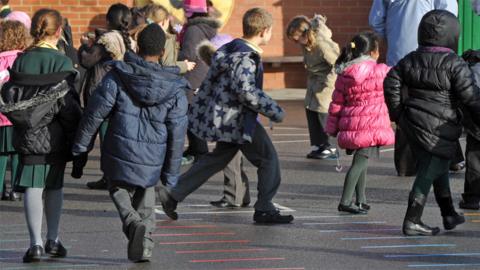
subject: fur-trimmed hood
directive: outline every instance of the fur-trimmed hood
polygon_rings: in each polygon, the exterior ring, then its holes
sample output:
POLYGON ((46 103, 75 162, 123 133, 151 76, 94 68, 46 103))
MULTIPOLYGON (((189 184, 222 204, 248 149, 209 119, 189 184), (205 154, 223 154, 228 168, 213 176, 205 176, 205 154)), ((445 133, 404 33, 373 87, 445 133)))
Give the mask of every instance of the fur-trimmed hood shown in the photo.
POLYGON ((221 26, 221 22, 217 19, 212 17, 194 17, 196 18, 189 19, 187 22, 185 26, 187 27, 195 25, 199 25, 204 24, 210 27, 218 30, 221 26))
POLYGON ((330 39, 332 38, 332 32, 330 28, 326 25, 327 19, 327 17, 319 14, 315 14, 311 21, 312 28, 316 34, 317 40, 319 40, 318 36, 319 37, 322 37, 330 39))

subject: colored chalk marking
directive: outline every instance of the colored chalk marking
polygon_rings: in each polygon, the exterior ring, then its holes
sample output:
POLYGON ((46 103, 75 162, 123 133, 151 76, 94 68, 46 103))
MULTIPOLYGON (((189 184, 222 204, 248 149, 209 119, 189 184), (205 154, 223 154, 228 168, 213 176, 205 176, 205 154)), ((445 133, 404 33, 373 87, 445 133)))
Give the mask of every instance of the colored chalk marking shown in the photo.
POLYGON ((408 265, 409 268, 421 268, 446 267, 461 267, 476 266, 480 266, 480 263, 461 263, 457 264, 416 264, 408 265))
POLYGON ((413 239, 424 239, 429 237, 423 236, 408 236, 410 237, 402 236, 392 236, 390 237, 349 237, 341 238, 341 240, 380 240, 399 239, 406 239, 404 240, 413 239))
POLYGON ((480 256, 480 253, 452 253, 448 254, 394 254, 384 255, 385 258, 406 258, 425 257, 454 257, 473 256, 480 256))
POLYGON ((266 257, 264 258, 237 258, 217 259, 212 259, 194 260, 190 260, 191 263, 214 263, 233 262, 252 261, 268 261, 281 260, 285 260, 285 258, 281 257, 276 257, 270 258, 266 257))
MULTIPOLYGON (((98 264, 64 264, 62 265, 57 265, 39 266, 35 266, 34 269, 62 269, 81 268, 89 268, 101 266, 98 264)), ((32 266, 23 266, 21 267, 10 267, 4 268, 1 270, 15 270, 32 269, 32 266)))
POLYGON ((354 218, 365 217, 369 217, 366 215, 327 215, 323 216, 303 216, 295 217, 295 219, 313 219, 330 218, 354 218))
POLYGON ((346 232, 374 232, 379 231, 377 232, 384 231, 396 231, 400 230, 399 228, 383 229, 379 228, 381 229, 353 229, 335 230, 320 230, 317 232, 324 233, 329 233, 346 232))
POLYGON ((480 213, 468 212, 462 214, 465 216, 480 216, 480 213))
POLYGON ((210 240, 208 241, 190 241, 170 242, 160 242, 157 244, 162 245, 181 245, 186 244, 184 245, 193 244, 207 244, 226 243, 238 243, 242 244, 251 242, 249 241, 251 240, 210 240))
POLYGON ((373 246, 363 246, 360 248, 365 249, 373 249, 392 248, 410 248, 429 247, 454 247, 457 245, 455 244, 416 244, 414 245, 391 245, 373 246))
POLYGON ((217 228, 217 226, 215 225, 181 225, 167 226, 159 225, 161 226, 157 226, 157 228, 168 229, 181 229, 186 228, 184 229, 193 228, 217 228))
POLYGON ((387 222, 383 221, 372 221, 368 222, 340 222, 334 223, 336 222, 330 223, 303 223, 303 225, 334 225, 351 224, 384 224, 387 222))
POLYGON ((167 237, 184 236, 203 236, 222 235, 235 235, 235 233, 231 232, 209 232, 205 233, 182 233, 164 234, 152 234, 153 237, 167 237))
POLYGON ((28 241, 31 239, 7 239, 3 240, 0 240, 0 242, 4 243, 7 242, 19 242, 28 241))
POLYGON ((249 249, 233 249, 213 250, 185 250, 175 251, 176 254, 195 254, 214 253, 228 253, 247 252, 254 252, 265 251, 268 249, 260 248, 253 248, 249 249))
POLYGON ((305 270, 305 268, 301 267, 303 268, 233 268, 227 270, 305 270))

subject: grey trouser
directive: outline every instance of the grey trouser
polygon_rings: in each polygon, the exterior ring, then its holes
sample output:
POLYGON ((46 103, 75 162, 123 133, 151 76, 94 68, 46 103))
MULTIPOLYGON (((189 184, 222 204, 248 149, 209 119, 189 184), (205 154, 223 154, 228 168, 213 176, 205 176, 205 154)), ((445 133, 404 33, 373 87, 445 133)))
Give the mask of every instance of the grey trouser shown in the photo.
POLYGON ((110 196, 116 207, 123 224, 123 231, 127 238, 129 238, 128 227, 133 221, 140 221, 144 223, 146 227, 146 230, 144 242, 144 248, 152 249, 154 245, 152 235, 155 229, 155 215, 154 211, 155 201, 155 192, 154 187, 144 189, 144 188, 122 185, 113 184, 109 182, 109 190, 110 196))
POLYGON ((240 206, 243 205, 248 205, 250 202, 249 185, 248 178, 244 171, 243 164, 243 156, 241 152, 238 152, 231 161, 225 168, 223 171, 224 173, 224 199, 228 202, 232 204, 240 206))
POLYGON ((191 193, 197 189, 211 177, 226 167, 238 152, 240 150, 247 159, 257 168, 258 182, 258 199, 254 206, 255 210, 262 211, 273 211, 276 209, 272 202, 272 200, 277 191, 281 181, 280 167, 277 153, 268 135, 263 127, 257 123, 255 128, 255 132, 251 143, 241 144, 236 144, 221 142, 217 142, 215 149, 211 152, 204 155, 185 173, 180 177, 177 183, 170 191, 170 195, 177 201, 182 201, 191 193))

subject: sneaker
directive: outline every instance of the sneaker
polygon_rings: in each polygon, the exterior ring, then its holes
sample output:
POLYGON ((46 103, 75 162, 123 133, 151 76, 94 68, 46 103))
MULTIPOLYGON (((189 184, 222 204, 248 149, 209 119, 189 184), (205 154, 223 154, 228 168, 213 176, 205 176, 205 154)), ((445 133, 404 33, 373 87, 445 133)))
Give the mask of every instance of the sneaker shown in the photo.
POLYGON ((194 156, 188 155, 184 156, 183 156, 181 161, 181 165, 184 166, 192 164, 195 160, 194 156))
POLYGON ((66 257, 67 253, 67 251, 60 241, 47 240, 47 241, 45 245, 45 252, 55 257, 66 257))
POLYGON ((128 247, 128 259, 134 262, 140 261, 143 257, 144 253, 144 249, 143 242, 145 236, 146 228, 145 224, 141 222, 137 221, 136 222, 132 222, 128 227, 129 236, 128 247))
POLYGON ((38 262, 40 261, 42 256, 43 256, 43 249, 40 245, 36 245, 34 246, 29 248, 26 252, 23 258, 23 262, 25 263, 38 262))
POLYGON ((107 188, 107 183, 105 179, 103 178, 101 179, 93 182, 89 182, 86 184, 88 188, 96 190, 106 190, 107 188))
POLYGON ((343 212, 345 212, 353 214, 367 214, 368 210, 363 209, 352 205, 353 204, 347 205, 339 204, 338 207, 338 211, 343 212))
POLYGON ((294 219, 295 218, 291 215, 281 215, 279 211, 268 212, 258 211, 256 210, 254 213, 253 220, 258 224, 286 224, 291 223, 294 219))
POLYGON ((161 202, 163 210, 166 215, 173 220, 177 220, 179 215, 175 212, 178 202, 173 199, 165 188, 161 187, 158 194, 159 194, 159 199, 161 202))
POLYGON ((308 155, 307 153, 307 159, 312 159, 329 160, 333 160, 337 159, 337 149, 333 147, 329 147, 327 148, 316 150, 311 151, 308 155))

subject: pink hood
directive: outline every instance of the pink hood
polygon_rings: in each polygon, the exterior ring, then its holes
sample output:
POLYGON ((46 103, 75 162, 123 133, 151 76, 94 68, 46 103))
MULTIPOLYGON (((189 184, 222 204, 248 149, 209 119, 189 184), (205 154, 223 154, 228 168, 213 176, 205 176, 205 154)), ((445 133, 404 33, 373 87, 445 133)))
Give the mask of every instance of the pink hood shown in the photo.
MULTIPOLYGON (((16 50, 12 51, 0 52, 0 86, 2 85, 9 80, 9 75, 8 70, 13 64, 18 55, 22 51, 16 50)), ((0 127, 6 126, 10 126, 12 125, 10 121, 2 114, 0 114, 0 127)))
POLYGON ((371 58, 362 57, 351 62, 344 66, 337 78, 331 104, 330 105, 326 128, 327 133, 338 137, 339 146, 344 149, 357 149, 375 146, 381 146, 394 144, 394 133, 392 129, 387 107, 384 100, 383 81, 390 68, 384 64, 379 64, 371 58))

